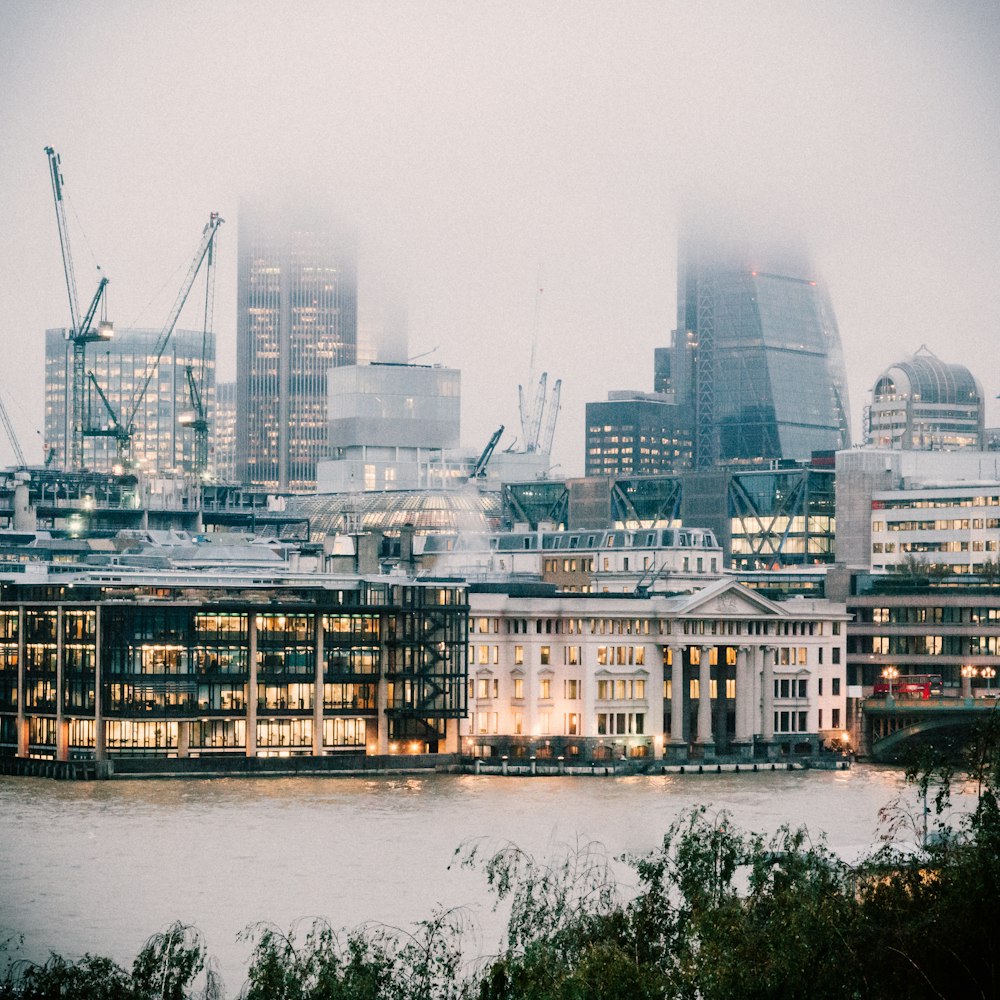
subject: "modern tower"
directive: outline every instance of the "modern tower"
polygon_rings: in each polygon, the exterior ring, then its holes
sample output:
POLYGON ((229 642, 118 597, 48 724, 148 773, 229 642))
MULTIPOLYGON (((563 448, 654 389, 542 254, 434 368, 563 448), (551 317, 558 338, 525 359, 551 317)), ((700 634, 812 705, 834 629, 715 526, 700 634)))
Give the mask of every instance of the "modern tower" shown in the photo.
POLYGON ((707 468, 721 462, 779 459, 808 460, 813 452, 849 446, 849 409, 846 379, 839 334, 832 308, 805 252, 793 241, 730 235, 722 228, 690 229, 680 240, 678 270, 678 318, 671 352, 657 351, 655 381, 657 390, 671 392, 691 416, 695 468, 707 468))
POLYGON ((356 296, 356 252, 354 239, 330 220, 318 214, 308 216, 243 204, 239 218, 237 360, 237 477, 244 482, 284 491, 309 491, 316 486, 316 463, 327 456, 327 372, 330 367, 355 364, 357 337, 356 296))
MULTIPOLYGON (((195 466, 195 434, 181 419, 192 407, 186 374, 188 366, 197 371, 202 363, 203 335, 200 331, 174 330, 135 415, 131 459, 137 469, 151 473, 191 473, 195 466)), ((154 365, 161 330, 117 328, 113 338, 90 347, 85 363, 119 419, 123 419, 131 398, 154 365)), ((64 329, 48 329, 45 342, 45 446, 47 463, 57 468, 70 468, 72 413, 72 379, 73 346, 64 329)), ((115 437, 111 433, 111 416, 91 382, 84 400, 83 467, 98 472, 113 472, 118 459, 115 437)), ((215 402, 215 342, 210 331, 205 346, 205 373, 202 394, 209 421, 213 421, 215 402)))

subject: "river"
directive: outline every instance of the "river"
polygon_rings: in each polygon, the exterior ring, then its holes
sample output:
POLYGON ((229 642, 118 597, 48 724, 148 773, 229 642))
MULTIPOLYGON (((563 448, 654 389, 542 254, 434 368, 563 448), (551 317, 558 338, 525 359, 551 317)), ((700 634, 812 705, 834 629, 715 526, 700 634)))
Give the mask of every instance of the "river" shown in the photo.
POLYGON ((456 848, 479 837, 496 846, 508 841, 543 856, 568 846, 597 840, 613 855, 652 850, 676 815, 700 804, 729 811, 740 827, 770 833, 783 824, 806 825, 816 837, 823 831, 832 850, 849 859, 867 851, 879 838, 878 810, 904 790, 900 772, 861 764, 850 771, 757 773, 607 778, 527 778, 445 775, 389 778, 290 778, 131 781, 60 783, 42 779, 0 778, 0 925, 24 937, 23 954, 38 959, 51 950, 74 956, 89 950, 129 962, 150 934, 179 919, 200 927, 220 965, 230 996, 238 993, 250 945, 236 936, 249 923, 266 920, 287 928, 297 918, 323 915, 339 928, 371 920, 405 927, 430 914, 434 905, 463 906, 482 930, 473 947, 490 952, 499 940, 502 919, 492 912, 482 873, 452 864, 456 848))

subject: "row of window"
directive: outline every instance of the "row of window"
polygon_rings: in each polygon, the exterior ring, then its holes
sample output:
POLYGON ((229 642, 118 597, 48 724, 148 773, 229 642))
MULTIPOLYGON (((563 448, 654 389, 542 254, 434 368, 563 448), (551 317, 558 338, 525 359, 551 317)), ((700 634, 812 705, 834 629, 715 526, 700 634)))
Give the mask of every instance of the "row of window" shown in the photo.
MULTIPOLYGON (((586 620, 590 635, 674 635, 674 621, 639 618, 543 619, 505 619, 507 634, 528 634, 531 630, 536 634, 585 634, 584 624, 586 620)), ((819 636, 825 635, 825 623, 809 621, 773 622, 759 621, 707 620, 681 620, 677 634, 692 635, 761 635, 819 636)), ((498 634, 500 630, 500 618, 478 617, 470 622, 470 634, 498 634)), ((831 634, 840 635, 841 622, 831 622, 831 634)))
POLYGON ((892 521, 885 522, 877 520, 872 520, 872 533, 887 531, 969 530, 1000 529, 1000 518, 951 518, 951 519, 892 521))

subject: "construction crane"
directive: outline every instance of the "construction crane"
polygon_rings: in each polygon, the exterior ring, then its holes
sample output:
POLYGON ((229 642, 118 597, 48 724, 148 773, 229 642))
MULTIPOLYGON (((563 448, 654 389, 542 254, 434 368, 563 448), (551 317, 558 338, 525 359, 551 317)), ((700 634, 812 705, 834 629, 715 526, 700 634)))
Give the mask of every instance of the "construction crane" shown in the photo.
POLYGON ((22 469, 26 468, 27 464, 25 457, 7 410, 3 402, 2 397, 0 397, 0 418, 15 456, 17 468, 22 469))
POLYGON ((86 382, 85 370, 86 344, 110 339, 113 334, 113 325, 107 320, 105 295, 108 279, 102 276, 86 313, 81 317, 63 195, 64 180, 60 170, 60 157, 50 145, 45 150, 48 160, 64 273, 69 301, 71 325, 66 337, 73 345, 71 384, 71 404, 72 412, 69 454, 70 468, 78 472, 83 466, 84 409, 86 382), (96 328, 91 326, 103 299, 104 305, 101 319, 96 328))
POLYGON ((470 483, 486 476, 486 469, 494 451, 505 429, 503 424, 501 425, 494 433, 481 454, 475 465, 472 473, 469 478, 470 483))
POLYGON ((547 403, 548 411, 545 429, 537 449, 543 454, 550 455, 559 411, 561 391, 561 379, 557 379, 554 384, 551 395, 547 403))
POLYGON ((206 283, 204 317, 200 360, 197 378, 191 365, 185 366, 185 376, 192 409, 181 414, 179 418, 180 423, 191 428, 195 434, 193 473, 201 480, 208 472, 208 426, 205 381, 208 339, 212 331, 214 308, 215 284, 215 244, 213 240, 209 245, 206 257, 206 283))
POLYGON ((124 468, 131 464, 131 449, 134 436, 135 418, 143 402, 150 383, 156 373, 172 333, 200 269, 212 245, 219 227, 225 221, 216 213, 212 213, 209 221, 204 228, 200 242, 178 295, 154 346, 153 357, 143 377, 135 386, 131 396, 119 416, 91 372, 89 376, 109 416, 110 424, 100 427, 88 427, 84 432, 90 436, 114 436, 116 441, 117 463, 124 468))

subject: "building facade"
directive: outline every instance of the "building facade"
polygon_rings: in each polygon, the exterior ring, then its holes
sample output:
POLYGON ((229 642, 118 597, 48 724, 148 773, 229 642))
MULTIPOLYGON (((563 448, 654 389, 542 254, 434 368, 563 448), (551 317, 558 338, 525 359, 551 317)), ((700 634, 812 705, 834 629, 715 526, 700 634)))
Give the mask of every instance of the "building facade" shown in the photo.
MULTIPOLYGON (((113 339, 100 341, 88 351, 86 370, 91 371, 119 421, 126 421, 134 397, 152 370, 152 379, 135 412, 131 456, 133 467, 148 473, 181 473, 195 470, 195 433, 180 420, 193 409, 187 382, 187 368, 196 373, 201 369, 203 354, 203 332, 175 329, 154 372, 155 352, 160 330, 117 328, 113 339)), ((72 345, 63 329, 46 330, 45 347, 45 437, 46 463, 57 468, 68 468, 72 415, 72 345)), ((110 473, 119 462, 115 437, 111 432, 113 421, 93 384, 88 382, 84 410, 83 464, 87 470, 110 473)), ((210 426, 214 419, 215 401, 215 335, 209 332, 204 344, 204 382, 201 391, 210 426)))
POLYGON ((868 444, 879 448, 953 451, 959 449, 983 450, 986 445, 983 389, 969 370, 961 365, 943 363, 925 347, 912 357, 890 366, 875 382, 867 420, 868 444))
POLYGON ((678 316, 670 357, 657 356, 656 387, 671 390, 690 416, 695 466, 702 469, 720 462, 771 459, 808 460, 813 452, 847 447, 850 442, 847 384, 839 333, 830 303, 805 253, 791 242, 723 236, 708 229, 692 230, 680 241, 678 273, 678 316))
POLYGON ((236 382, 219 382, 216 388, 216 408, 213 432, 210 441, 210 468, 215 479, 229 483, 236 482, 236 382))
POLYGON ((357 336, 356 295, 356 251, 353 238, 343 234, 333 223, 241 205, 238 256, 237 377, 237 477, 242 482, 282 491, 307 491, 316 487, 316 463, 327 456, 327 372, 331 367, 355 364, 357 336))
POLYGON ((328 374, 328 459, 318 464, 318 492, 345 493, 380 490, 443 488, 469 479, 468 464, 453 453, 460 441, 461 375, 457 370, 438 366, 383 363, 332 368, 328 374))
POLYGON ((587 403, 585 413, 586 427, 585 476, 654 475, 673 472, 688 467, 691 459, 691 431, 685 413, 668 394, 612 391, 607 401, 587 403))
POLYGON ((721 757, 754 760, 808 752, 841 741, 846 709, 844 607, 827 602, 797 599, 774 603, 730 580, 720 580, 688 595, 613 599, 603 595, 519 596, 516 590, 470 588, 469 673, 469 719, 463 730, 464 751, 481 756, 562 757, 571 762, 631 757, 705 762, 721 757))
POLYGON ((244 584, 234 584, 234 573, 159 574, 159 582, 130 577, 127 571, 113 568, 76 581, 73 587, 3 584, 0 600, 0 754, 61 760, 144 756, 175 757, 218 755, 270 756, 458 751, 458 720, 465 716, 467 608, 463 587, 346 578, 279 583, 269 570, 243 571, 244 584))

